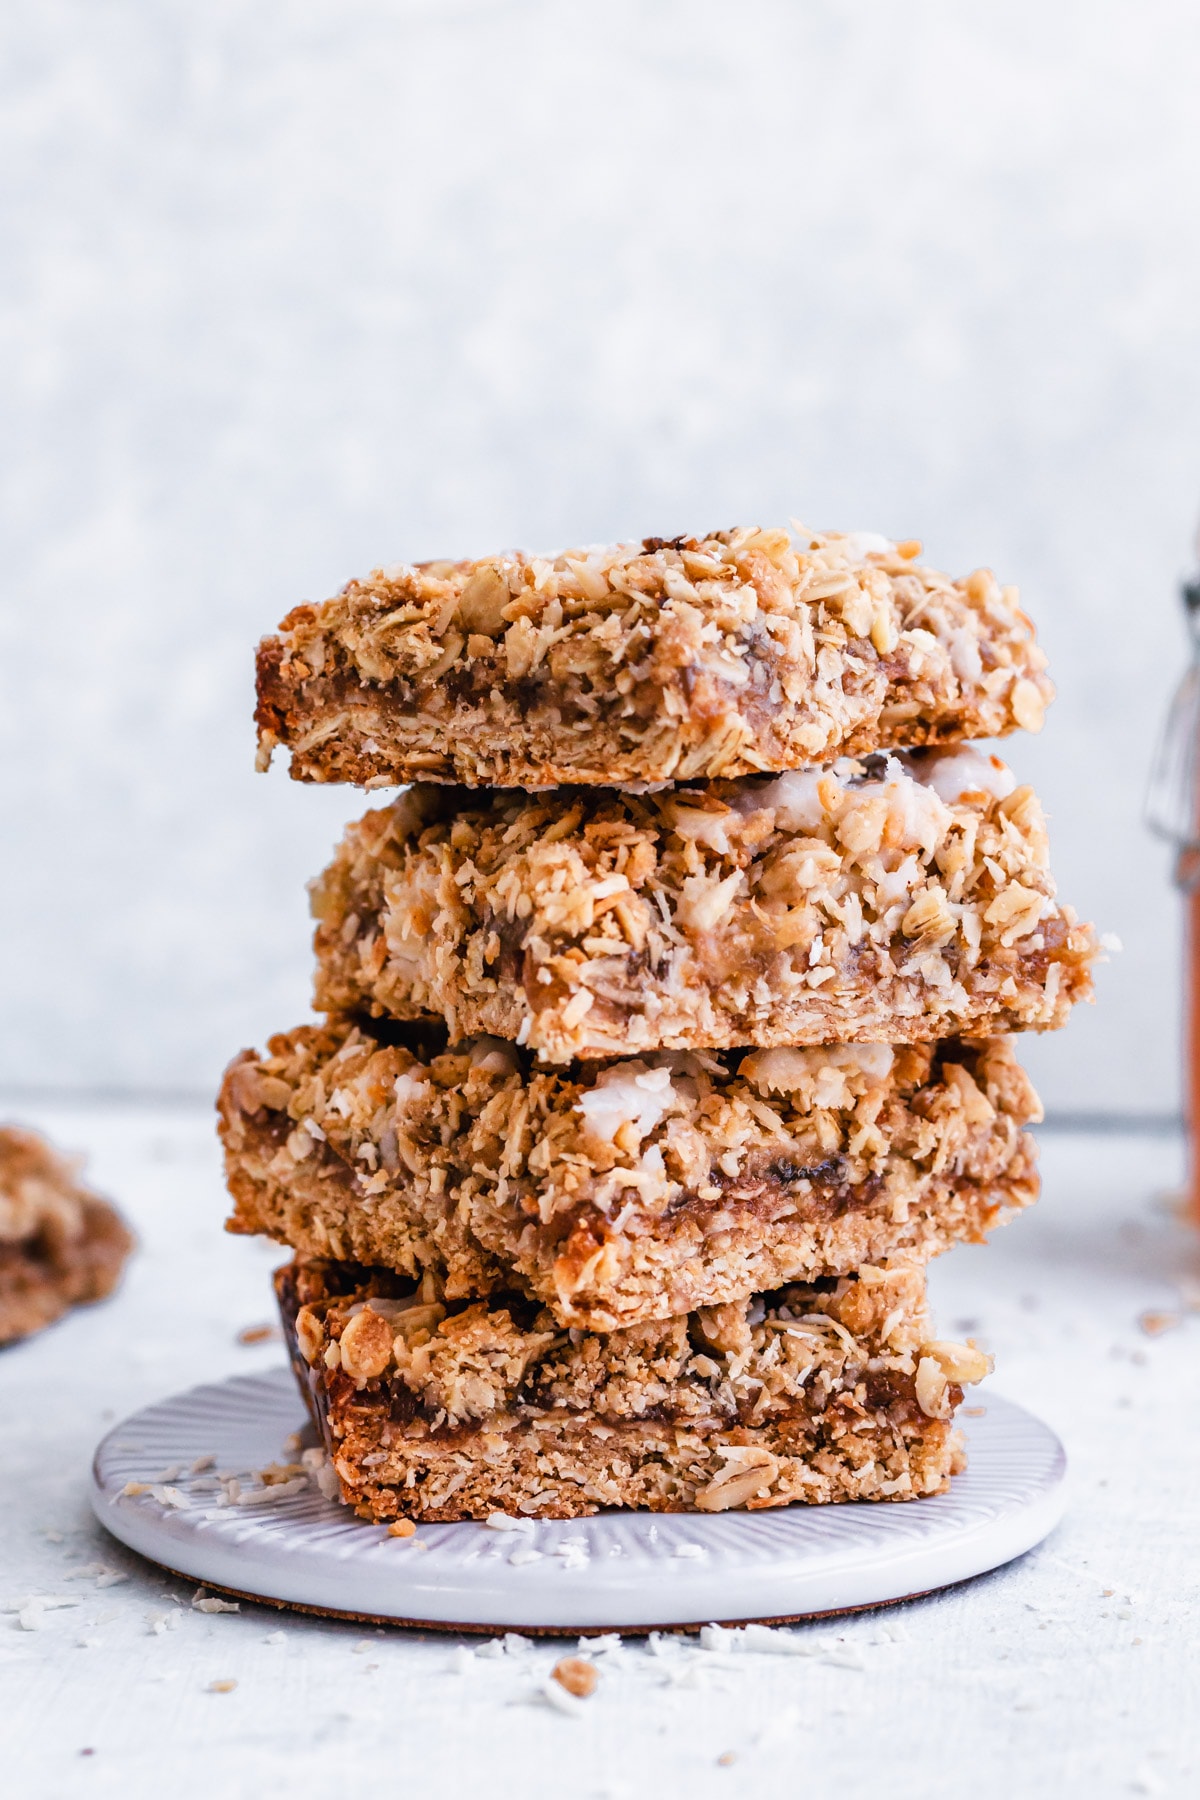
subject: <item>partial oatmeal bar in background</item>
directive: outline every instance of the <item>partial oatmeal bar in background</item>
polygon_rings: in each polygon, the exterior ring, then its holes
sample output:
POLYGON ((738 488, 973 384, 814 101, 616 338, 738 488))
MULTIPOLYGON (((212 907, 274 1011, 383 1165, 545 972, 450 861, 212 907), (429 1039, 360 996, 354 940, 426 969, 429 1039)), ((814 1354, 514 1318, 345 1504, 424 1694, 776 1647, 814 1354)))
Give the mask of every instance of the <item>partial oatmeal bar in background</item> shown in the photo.
POLYGON ((114 1288, 135 1241, 113 1206, 79 1184, 77 1161, 61 1156, 39 1134, 15 1127, 0 1127, 0 1345, 23 1338, 54 1322, 73 1306, 105 1298, 114 1288))
POLYGON ((537 796, 420 785, 350 827, 331 867, 313 884, 318 1010, 408 1018, 440 1013, 454 1035, 490 1032, 528 1046, 550 1063, 671 1048, 912 1041, 1061 1026, 1073 1002, 1090 997, 1095 934, 1055 900, 1041 806, 998 759, 964 749, 842 761, 831 768, 634 795, 590 788, 537 796))
POLYGON ((385 1044, 353 1025, 276 1036, 265 1057, 246 1052, 228 1070, 219 1102, 234 1231, 270 1235, 304 1255, 382 1265, 413 1275, 431 1268, 453 1298, 525 1288, 563 1323, 603 1331, 731 1300, 793 1280, 843 1273, 900 1254, 925 1259, 960 1241, 975 1241, 1036 1197, 1035 1147, 1023 1127, 1040 1117, 1040 1105, 1007 1040, 914 1047, 853 1046, 714 1055, 670 1053, 563 1073, 537 1069, 511 1045, 492 1038, 447 1048, 435 1041, 385 1044))
POLYGON ((544 559, 520 553, 377 570, 325 602, 297 606, 258 650, 259 767, 283 746, 296 779, 380 786, 425 779, 476 785, 541 787, 564 783, 625 786, 801 768, 860 751, 957 742, 1039 728, 1052 693, 1043 656, 1014 590, 981 569, 958 581, 915 562, 921 546, 877 537, 741 528, 712 534, 566 552, 544 559))
POLYGON ((562 1331, 548 1312, 517 1296, 473 1304, 448 1304, 430 1276, 416 1287, 391 1274, 344 1264, 296 1261, 277 1273, 276 1286, 298 1380, 323 1437, 344 1500, 369 1520, 485 1518, 496 1511, 546 1518, 577 1517, 610 1507, 713 1512, 853 1500, 907 1500, 944 1491, 963 1459, 952 1421, 964 1384, 982 1380, 990 1363, 974 1346, 937 1341, 929 1320, 922 1269, 905 1264, 864 1267, 842 1280, 799 1286, 604 1336, 562 1331))

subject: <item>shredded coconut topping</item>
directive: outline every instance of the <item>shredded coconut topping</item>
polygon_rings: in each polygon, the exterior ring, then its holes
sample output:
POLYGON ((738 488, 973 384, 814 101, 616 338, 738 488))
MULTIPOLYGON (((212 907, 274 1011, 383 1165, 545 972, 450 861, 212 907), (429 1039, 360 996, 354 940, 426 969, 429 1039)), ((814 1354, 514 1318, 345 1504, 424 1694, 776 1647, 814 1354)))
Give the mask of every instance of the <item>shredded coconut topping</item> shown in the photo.
POLYGON ((580 1096, 576 1106, 594 1135, 611 1143, 622 1126, 631 1125, 639 1140, 649 1134, 660 1122, 670 1103, 672 1088, 670 1068, 649 1066, 636 1061, 612 1066, 600 1072, 594 1085, 580 1096))

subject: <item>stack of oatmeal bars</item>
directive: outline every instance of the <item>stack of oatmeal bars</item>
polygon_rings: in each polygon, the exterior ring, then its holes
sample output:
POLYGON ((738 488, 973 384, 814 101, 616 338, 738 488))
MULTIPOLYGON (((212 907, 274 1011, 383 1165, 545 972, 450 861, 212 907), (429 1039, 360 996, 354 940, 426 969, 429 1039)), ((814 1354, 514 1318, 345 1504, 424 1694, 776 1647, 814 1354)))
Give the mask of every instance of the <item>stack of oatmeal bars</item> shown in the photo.
POLYGON ((902 1500, 943 1491, 962 1458, 952 1419, 963 1389, 989 1368, 981 1350, 938 1339, 926 1305, 925 1264, 957 1241, 974 1241, 1035 1198, 1036 1096, 1016 1060, 1011 1033, 1056 1028, 1089 989, 1095 938, 1055 896, 1038 798, 970 740, 1038 728, 1052 688, 1017 595, 983 570, 955 581, 919 564, 920 545, 872 537, 743 529, 614 548, 380 569, 323 604, 297 607, 259 649, 260 763, 284 746, 296 779, 404 790, 355 824, 314 886, 317 1024, 300 1027, 230 1065, 219 1101, 235 1232, 266 1233, 295 1252, 276 1284, 297 1371, 346 1501, 371 1520, 580 1515, 608 1507, 720 1510, 859 1499, 902 1500))

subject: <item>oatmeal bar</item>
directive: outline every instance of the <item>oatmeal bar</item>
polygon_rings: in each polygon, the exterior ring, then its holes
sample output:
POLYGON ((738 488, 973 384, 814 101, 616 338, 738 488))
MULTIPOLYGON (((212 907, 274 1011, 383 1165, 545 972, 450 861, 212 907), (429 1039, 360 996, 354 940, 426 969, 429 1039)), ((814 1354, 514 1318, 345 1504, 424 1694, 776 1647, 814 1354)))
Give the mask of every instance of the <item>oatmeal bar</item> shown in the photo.
POLYGON ((567 552, 547 559, 515 553, 473 562, 435 562, 377 570, 323 603, 297 606, 258 650, 259 767, 281 746, 289 750, 293 778, 379 786, 419 780, 529 787, 568 783, 623 786, 791 769, 866 750, 946 743, 1039 728, 1053 688, 1016 592, 982 570, 957 581, 915 562, 921 546, 877 537, 740 528, 711 535, 567 552))
POLYGON ((15 1127, 0 1127, 0 1344, 6 1344, 41 1330, 76 1305, 105 1298, 114 1288, 134 1241, 114 1208, 79 1184, 76 1163, 57 1154, 41 1136, 15 1127))
POLYGON ((712 1055, 669 1053, 561 1074, 533 1068, 510 1044, 493 1039, 455 1046, 385 1044, 345 1024, 275 1037, 265 1058, 248 1053, 230 1065, 219 1102, 235 1231, 265 1233, 305 1255, 384 1265, 411 1275, 432 1268, 455 1299, 522 1287, 568 1325, 607 1330, 731 1300, 792 1280, 842 1273, 899 1254, 924 1258, 984 1233, 1036 1197, 1035 1149, 1023 1126, 1041 1116, 1038 1101, 1006 1040, 913 1047, 851 1046, 712 1055))
POLYGON ((906 1500, 945 1491, 962 1458, 952 1419, 964 1385, 988 1373, 988 1359, 976 1348, 933 1339, 921 1269, 908 1265, 864 1267, 853 1276, 801 1286, 604 1336, 562 1331, 550 1314, 518 1296, 487 1303, 448 1305, 430 1276, 416 1288, 393 1275, 344 1264, 298 1261, 277 1272, 276 1285, 298 1379, 324 1438, 345 1501, 370 1520, 484 1518, 496 1511, 546 1518, 576 1517, 608 1507, 715 1511, 849 1500, 906 1500))
POLYGON ((832 768, 635 795, 585 788, 543 796, 420 785, 351 826, 330 868, 313 884, 318 1010, 406 1017, 441 1013, 454 1034, 491 1033, 527 1045, 549 1062, 676 1048, 923 1040, 1060 1026, 1073 1002, 1090 996, 1095 936, 1054 900, 1041 805, 997 759, 966 749, 840 762, 832 768))

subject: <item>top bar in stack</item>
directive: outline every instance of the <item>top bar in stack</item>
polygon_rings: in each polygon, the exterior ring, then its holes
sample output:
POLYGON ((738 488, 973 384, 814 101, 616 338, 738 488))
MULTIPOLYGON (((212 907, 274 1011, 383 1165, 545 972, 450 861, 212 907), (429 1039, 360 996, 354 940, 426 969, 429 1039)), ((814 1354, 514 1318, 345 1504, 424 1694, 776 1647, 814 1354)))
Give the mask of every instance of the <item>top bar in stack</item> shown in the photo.
POLYGON ((298 606, 258 649, 259 766, 285 746, 294 779, 382 786, 419 780, 520 787, 578 784, 624 786, 785 771, 869 751, 945 744, 1039 728, 1052 691, 1041 652, 1015 594, 982 569, 959 581, 915 563, 921 546, 878 537, 741 528, 713 534, 567 552, 546 560, 516 552, 476 562, 436 562, 378 570, 321 604, 298 606))

